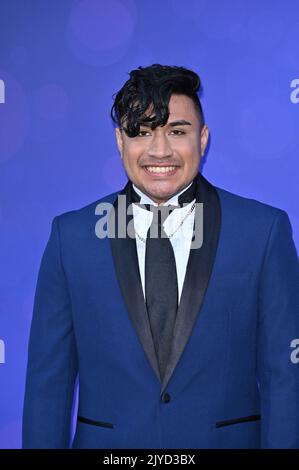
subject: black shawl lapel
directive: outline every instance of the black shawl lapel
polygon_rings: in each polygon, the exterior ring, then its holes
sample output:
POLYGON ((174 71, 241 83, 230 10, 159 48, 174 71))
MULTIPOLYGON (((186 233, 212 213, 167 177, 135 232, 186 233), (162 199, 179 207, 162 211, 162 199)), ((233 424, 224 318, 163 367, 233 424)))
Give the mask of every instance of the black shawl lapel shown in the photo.
MULTIPOLYGON (((165 389, 172 375, 190 336, 194 325, 199 314, 212 270, 218 242, 221 220, 221 208, 217 191, 199 172, 196 177, 197 181, 196 202, 203 202, 203 243, 201 247, 190 251, 183 288, 179 305, 175 326, 172 347, 164 378, 161 384, 161 395, 165 389)), ((118 196, 113 203, 115 220, 116 236, 110 238, 112 253, 117 277, 127 308, 129 315, 139 337, 144 350, 153 369, 159 381, 161 382, 157 360, 144 298, 139 270, 136 240, 127 236, 123 238, 117 237, 118 229, 118 196)), ((119 195, 126 195, 125 202, 126 212, 131 201, 130 196, 131 182, 129 181, 119 195)), ((200 217, 199 211, 196 207, 195 211, 196 225, 200 217)), ((126 215, 127 225, 132 219, 132 215, 126 215)), ((108 224, 112 223, 109 218, 108 224)))
MULTIPOLYGON (((161 387, 161 394, 163 393, 172 375, 190 336, 197 318, 199 314, 212 270, 217 248, 220 230, 221 220, 221 208, 218 194, 215 188, 198 172, 197 177, 197 186, 196 203, 203 203, 203 242, 200 248, 190 249, 185 278, 177 315, 172 346, 165 374, 161 387)), ((200 219, 200 212, 196 207, 195 218, 196 228, 200 219)))
MULTIPOLYGON (((146 355, 159 381, 160 377, 158 364, 153 341, 143 293, 141 280, 139 270, 136 239, 128 236, 121 238, 117 237, 119 224, 118 211, 119 203, 117 196, 113 204, 114 208, 114 215, 112 210, 110 216, 115 215, 115 229, 116 237, 109 238, 111 246, 115 269, 119 285, 125 301, 129 315, 138 335, 146 355)), ((130 180, 119 194, 125 196, 126 224, 126 228, 130 221, 132 221, 133 216, 127 214, 127 210, 130 203, 130 180)), ((111 217, 108 220, 108 224, 111 224, 111 217)))

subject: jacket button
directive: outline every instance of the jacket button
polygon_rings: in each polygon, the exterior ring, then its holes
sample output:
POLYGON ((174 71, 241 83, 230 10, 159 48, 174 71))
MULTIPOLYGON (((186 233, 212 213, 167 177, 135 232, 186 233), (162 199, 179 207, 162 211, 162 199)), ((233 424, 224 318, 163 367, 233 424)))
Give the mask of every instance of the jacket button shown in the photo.
POLYGON ((161 398, 162 402, 165 403, 169 403, 171 399, 171 396, 167 393, 163 393, 163 394, 161 398))

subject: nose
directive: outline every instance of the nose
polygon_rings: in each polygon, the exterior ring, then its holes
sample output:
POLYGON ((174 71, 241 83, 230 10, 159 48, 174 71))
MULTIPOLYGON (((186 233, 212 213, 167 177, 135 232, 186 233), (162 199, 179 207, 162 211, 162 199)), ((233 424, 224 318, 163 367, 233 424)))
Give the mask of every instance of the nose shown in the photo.
POLYGON ((164 158, 171 157, 173 153, 172 149, 169 142, 167 138, 163 133, 153 132, 154 136, 151 140, 149 144, 149 146, 147 152, 149 156, 157 158, 164 158))

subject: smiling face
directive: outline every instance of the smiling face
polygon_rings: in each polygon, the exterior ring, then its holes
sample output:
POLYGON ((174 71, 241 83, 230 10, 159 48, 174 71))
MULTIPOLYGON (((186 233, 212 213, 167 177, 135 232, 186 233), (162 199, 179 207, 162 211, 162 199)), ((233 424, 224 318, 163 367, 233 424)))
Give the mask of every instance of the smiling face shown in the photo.
POLYGON ((196 176, 201 158, 207 145, 209 133, 207 125, 201 126, 199 117, 192 99, 185 95, 173 94, 169 101, 169 117, 165 126, 159 126, 153 130, 147 125, 140 125, 139 134, 135 137, 128 137, 124 131, 116 128, 117 143, 127 176, 136 186, 158 204, 163 203, 186 187, 196 176))

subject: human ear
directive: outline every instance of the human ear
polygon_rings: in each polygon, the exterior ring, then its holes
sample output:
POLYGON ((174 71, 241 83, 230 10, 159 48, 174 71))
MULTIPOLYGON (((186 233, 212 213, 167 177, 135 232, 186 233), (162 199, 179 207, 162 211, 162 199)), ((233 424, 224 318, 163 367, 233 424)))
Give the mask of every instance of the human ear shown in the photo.
POLYGON ((208 142, 209 136, 209 130, 207 125, 204 125, 201 130, 200 143, 201 141, 201 155, 202 157, 204 153, 208 142))
POLYGON ((117 127, 115 130, 116 137, 118 149, 121 155, 121 158, 123 158, 122 154, 123 150, 123 139, 120 128, 117 127))

